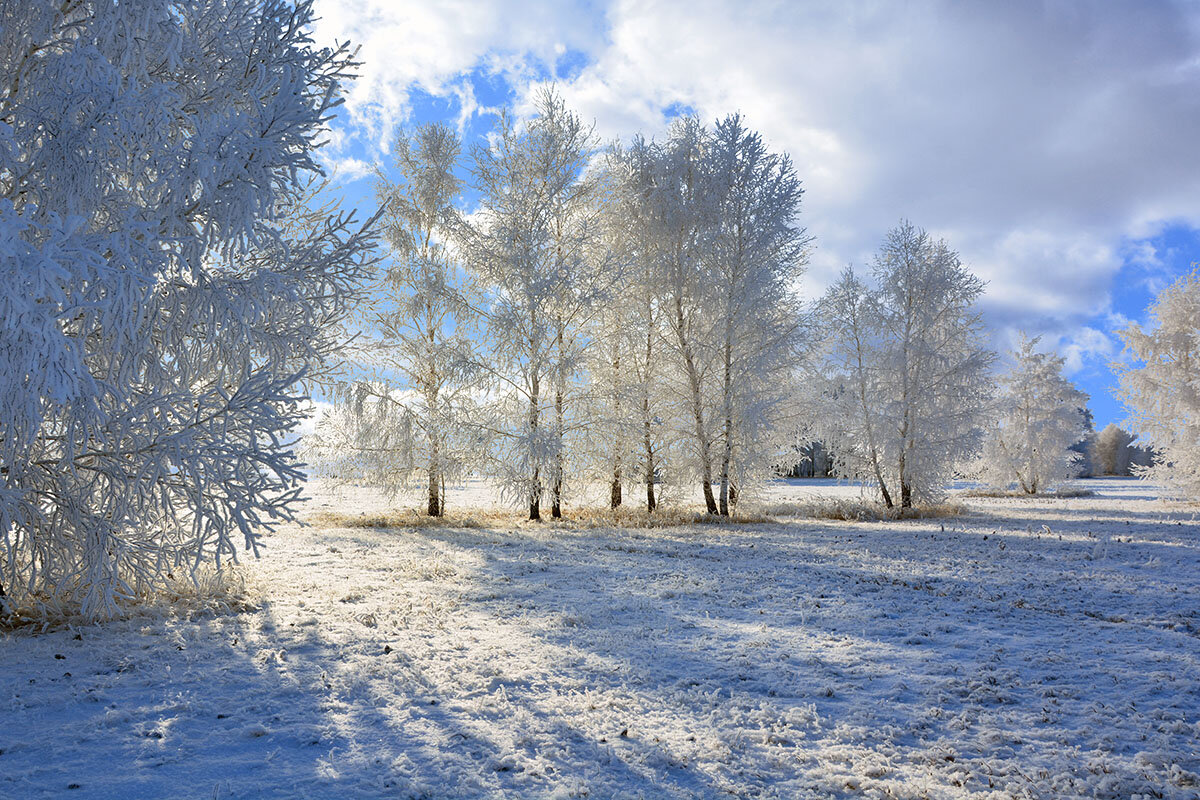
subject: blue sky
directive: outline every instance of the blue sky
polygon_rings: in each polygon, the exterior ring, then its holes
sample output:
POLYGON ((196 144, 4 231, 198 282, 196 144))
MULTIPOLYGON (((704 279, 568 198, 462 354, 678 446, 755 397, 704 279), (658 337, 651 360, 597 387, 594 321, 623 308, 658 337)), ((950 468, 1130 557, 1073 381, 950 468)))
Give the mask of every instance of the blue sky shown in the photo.
POLYGON ((673 116, 692 110, 708 120, 740 110, 774 147, 790 153, 807 188, 801 218, 816 241, 807 279, 815 297, 846 263, 866 265, 886 230, 904 217, 946 239, 989 285, 983 308, 1003 351, 1023 329, 1066 357, 1070 376, 1090 395, 1098 426, 1123 419, 1108 364, 1121 353, 1116 330, 1143 318, 1153 294, 1200 262, 1200 171, 1194 163, 1200 126, 1200 5, 1161 2, 960 4, 944 3, 615 2, 388 2, 384 0, 317 0, 317 41, 348 40, 361 46, 362 67, 323 155, 351 205, 373 205, 368 165, 386 161, 395 126, 442 118, 458 126, 469 142, 487 134, 499 106, 526 110, 532 89, 550 79, 605 140, 661 134, 673 116))

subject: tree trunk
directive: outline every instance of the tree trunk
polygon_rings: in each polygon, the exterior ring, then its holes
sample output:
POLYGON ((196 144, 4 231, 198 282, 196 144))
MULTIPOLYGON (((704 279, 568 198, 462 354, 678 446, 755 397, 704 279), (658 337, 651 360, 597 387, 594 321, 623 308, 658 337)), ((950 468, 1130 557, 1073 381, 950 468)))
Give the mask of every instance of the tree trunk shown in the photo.
POLYGON ((702 420, 697 411, 697 426, 698 436, 702 444, 701 460, 702 476, 702 485, 707 513, 712 514, 718 514, 718 509, 712 486, 712 472, 708 444, 704 437, 702 420))
POLYGON ((648 512, 654 512, 657 506, 654 489, 654 474, 655 470, 654 455, 651 431, 651 420, 649 414, 649 408, 648 393, 644 397, 643 409, 644 421, 644 439, 643 443, 645 452, 645 480, 648 512))
POLYGON ((729 509, 730 469, 732 458, 732 407, 731 384, 731 352, 732 348, 731 331, 727 321, 724 351, 723 387, 724 425, 723 431, 724 437, 720 477, 720 504, 719 513, 723 516, 729 516, 729 509))
POLYGON ((718 509, 712 488, 712 471, 710 447, 705 430, 700 380, 693 356, 691 345, 684 330, 686 323, 682 308, 682 299, 677 294, 675 299, 676 313, 676 333, 683 356, 692 396, 691 400, 698 456, 700 460, 702 487, 707 513, 717 515, 718 509))
POLYGON ((440 465, 439 461, 440 451, 438 436, 430 436, 431 454, 428 472, 427 512, 430 517, 440 517, 443 513, 440 494, 440 465))
POLYGON ((564 456, 563 449, 564 427, 563 391, 561 387, 556 390, 555 397, 555 410, 556 424, 555 431, 557 448, 555 454, 555 459, 552 494, 552 504, 551 515, 553 519, 562 519, 561 502, 564 471, 564 456))
MULTIPOLYGON (((529 490, 529 519, 533 521, 541 519, 540 510, 541 488, 540 467, 535 454, 531 452, 532 469, 529 490)), ((535 438, 538 429, 539 413, 539 393, 540 383, 539 378, 535 373, 531 381, 531 388, 529 414, 529 433, 531 442, 535 438)))
MULTIPOLYGON (((610 496, 610 505, 613 510, 622 505, 622 457, 623 435, 617 437, 618 441, 614 442, 615 453, 610 496)), ((612 362, 613 372, 613 402, 614 416, 619 426, 624 427, 621 423, 621 391, 619 375, 620 365, 620 352, 614 354, 612 362)))
POLYGON ((656 510, 657 504, 654 489, 654 475, 655 469, 649 394, 650 388, 651 366, 653 362, 653 328, 652 307, 647 299, 647 327, 644 372, 642 378, 643 385, 642 398, 642 411, 644 435, 643 443, 645 456, 645 477, 647 508, 649 514, 656 510))
POLYGON ((429 471, 427 503, 427 514, 431 517, 438 517, 442 516, 442 510, 440 501, 439 482, 438 476, 435 468, 431 467, 429 471))
POLYGON ((858 383, 860 407, 863 413, 863 419, 873 471, 880 489, 886 508, 890 509, 894 507, 894 503, 883 476, 879 460, 878 448, 875 443, 870 408, 867 401, 863 359, 863 346, 860 338, 856 335, 855 340, 857 367, 859 375, 858 383))

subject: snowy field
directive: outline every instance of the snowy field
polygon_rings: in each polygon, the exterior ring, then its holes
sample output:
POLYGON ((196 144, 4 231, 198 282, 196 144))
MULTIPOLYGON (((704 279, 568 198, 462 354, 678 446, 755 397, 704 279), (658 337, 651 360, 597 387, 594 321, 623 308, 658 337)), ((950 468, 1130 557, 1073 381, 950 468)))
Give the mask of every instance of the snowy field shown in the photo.
MULTIPOLYGON (((1196 508, 1162 502, 1142 482, 1088 481, 1097 496, 1073 499, 967 499, 962 518, 888 523, 817 522, 784 518, 771 524, 618 530, 491 519, 484 528, 357 529, 320 525, 287 528, 270 537, 265 558, 246 567, 255 611, 166 619, 148 617, 39 635, 20 632, 0 637, 0 798, 392 798, 549 797, 1198 798, 1200 789, 1200 544, 1196 508)), ((375 513, 387 505, 365 490, 335 493, 318 489, 308 512, 375 513)), ((777 485, 771 500, 786 501, 825 492, 828 483, 777 485)))

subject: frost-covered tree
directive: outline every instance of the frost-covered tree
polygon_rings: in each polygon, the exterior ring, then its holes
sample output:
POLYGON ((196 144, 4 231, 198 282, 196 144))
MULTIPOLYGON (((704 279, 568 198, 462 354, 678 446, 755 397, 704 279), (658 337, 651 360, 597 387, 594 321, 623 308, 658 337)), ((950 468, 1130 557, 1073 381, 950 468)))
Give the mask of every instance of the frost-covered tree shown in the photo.
POLYGON ((888 390, 883 365, 886 354, 880 328, 880 319, 874 314, 872 290, 848 266, 817 305, 825 332, 822 356, 815 361, 806 393, 815 418, 814 426, 835 449, 837 470, 841 475, 865 477, 874 481, 889 509, 895 503, 885 472, 893 458, 886 448, 891 442, 889 423, 884 414, 888 390))
POLYGON ((1001 377, 995 424, 986 429, 980 476, 993 485, 1006 487, 1015 482, 1022 492, 1033 494, 1049 489, 1076 474, 1080 455, 1071 449, 1086 434, 1086 419, 1083 411, 1089 398, 1062 374, 1064 358, 1035 350, 1039 340, 1022 336, 1010 370, 1001 377))
POLYGON ((495 462, 507 487, 528 502, 530 519, 539 519, 543 495, 550 489, 553 514, 560 515, 568 418, 568 392, 579 376, 584 342, 578 333, 596 297, 597 273, 586 257, 587 242, 598 232, 591 226, 595 189, 585 172, 595 147, 592 133, 552 89, 537 95, 534 116, 522 124, 502 112, 491 142, 475 148, 473 174, 482 199, 471 223, 460 227, 460 241, 469 267, 487 288, 488 296, 484 308, 490 357, 485 362, 495 382, 502 420, 493 427, 503 436, 501 454, 495 462))
POLYGON ((1114 366, 1121 382, 1118 395, 1129 411, 1131 424, 1143 442, 1156 452, 1156 464, 1140 471, 1148 477, 1162 482, 1183 497, 1200 500, 1200 272, 1192 272, 1163 291, 1150 307, 1151 324, 1146 330, 1135 324, 1121 332, 1129 359, 1114 366))
POLYGON ((394 177, 380 170, 377 183, 384 232, 392 257, 373 288, 374 303, 364 316, 373 334, 362 347, 363 363, 371 365, 370 376, 343 385, 338 408, 324 418, 310 444, 312 455, 326 470, 362 477, 395 493, 416 483, 424 485, 428 515, 441 517, 445 510, 445 484, 461 477, 480 449, 479 431, 471 424, 477 380, 472 332, 473 315, 466 297, 462 272, 448 242, 463 182, 456 174, 462 149, 456 133, 442 123, 432 123, 398 134, 394 150, 394 177))
POLYGON ((814 381, 825 381, 829 402, 817 408, 842 474, 863 476, 875 481, 886 506, 911 507, 914 503, 936 501, 956 467, 977 454, 984 414, 991 395, 988 371, 996 356, 985 345, 984 327, 973 305, 983 291, 983 283, 966 269, 948 245, 905 222, 890 231, 871 268, 875 287, 869 287, 848 268, 821 303, 829 338, 814 381))
POLYGON ((1093 446, 1093 452, 1098 472, 1102 475, 1129 475, 1129 465, 1130 461, 1128 451, 1135 437, 1114 423, 1111 423, 1097 433, 1093 446))
MULTIPOLYGON (((625 218, 620 213, 621 197, 610 191, 599 218, 602 234, 596 239, 599 250, 593 258, 608 261, 617 280, 610 283, 605 301, 595 308, 585 335, 589 341, 586 369, 589 378, 584 413, 588 421, 584 435, 588 477, 608 484, 609 508, 616 509, 624 503, 624 486, 635 478, 639 456, 639 402, 645 387, 640 383, 638 367, 645 338, 641 286, 633 269, 635 249, 625 218)), ((620 181, 621 165, 615 154, 608 154, 606 168, 610 186, 620 181)))
POLYGON ((738 485, 745 487, 750 476, 765 474, 776 462, 777 449, 772 446, 774 435, 782 430, 781 420, 789 414, 803 313, 795 292, 806 261, 807 234, 796 222, 803 189, 787 155, 770 152, 759 134, 746 128, 741 116, 734 114, 716 124, 710 153, 712 189, 716 195, 715 228, 709 242, 709 287, 716 324, 719 467, 719 513, 727 516, 738 485))
POLYGON ((210 561, 234 557, 238 538, 255 552, 261 527, 289 514, 302 477, 285 441, 302 416, 303 381, 325 370, 336 347, 335 335, 365 271, 372 239, 340 213, 306 207, 303 176, 318 169, 312 154, 352 63, 347 49, 316 49, 308 39, 311 3, 147 0, 133 3, 32 1, 0 4, 0 395, 0 575, 10 600, 18 604, 73 608, 95 618, 210 561))
POLYGON ((711 515, 719 512, 713 489, 715 432, 713 422, 717 403, 712 382, 718 351, 709 258, 716 229, 717 194, 711 178, 711 133, 693 116, 675 121, 666 140, 654 146, 644 181, 644 211, 650 230, 651 256, 655 284, 673 367, 667 374, 670 394, 676 402, 679 420, 685 421, 681 432, 690 442, 692 472, 700 482, 706 508, 711 515))
POLYGON ((621 314, 638 338, 629 357, 641 425, 640 468, 651 510, 668 449, 691 456, 670 470, 699 480, 708 512, 728 514, 739 485, 767 473, 774 462, 774 433, 787 409, 802 314, 793 292, 804 262, 807 237, 795 222, 802 190, 787 157, 770 151, 736 114, 708 130, 694 118, 679 119, 661 143, 638 138, 616 157, 619 175, 611 214, 623 232, 628 274, 621 290, 629 300, 621 314), (687 442, 686 448, 673 448, 675 439, 687 442), (675 430, 663 436, 667 419, 675 430))
MULTIPOLYGON (((613 185, 605 216, 611 239, 625 266, 619 293, 604 321, 609 328, 603 336, 615 340, 609 346, 622 362, 614 371, 614 385, 624 386, 625 409, 613 409, 615 436, 633 439, 628 449, 632 476, 644 489, 647 512, 657 509, 667 453, 673 440, 668 409, 670 405, 665 318, 667 309, 660 281, 662 262, 659 234, 662 218, 656 191, 660 149, 638 135, 627 150, 613 150, 609 168, 613 185)), ((616 474, 613 478, 612 501, 616 501, 616 474)))
POLYGON ((1094 467, 1094 474, 1127 477, 1135 474, 1139 469, 1151 466, 1155 461, 1152 448, 1137 446, 1137 436, 1111 422, 1103 429, 1094 435, 1088 443, 1089 457, 1094 467))

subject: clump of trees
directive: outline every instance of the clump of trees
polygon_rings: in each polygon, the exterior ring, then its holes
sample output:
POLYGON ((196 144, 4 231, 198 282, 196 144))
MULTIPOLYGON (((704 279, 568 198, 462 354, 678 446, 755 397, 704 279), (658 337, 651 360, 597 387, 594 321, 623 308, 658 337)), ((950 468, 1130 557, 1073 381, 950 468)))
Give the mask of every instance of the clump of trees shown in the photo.
POLYGON ((1087 443, 1088 457, 1092 475, 1133 476, 1138 469, 1150 466, 1154 462, 1153 451, 1149 448, 1137 445, 1138 438, 1133 434, 1111 422, 1105 428, 1091 436, 1087 443))
POLYGON ((1171 488, 1181 496, 1193 499, 1200 498, 1200 378, 1200 274, 1194 271, 1163 291, 1150 308, 1151 325, 1146 329, 1134 324, 1122 332, 1127 360, 1114 365, 1119 377, 1119 395, 1130 412, 1130 421, 1139 438, 1157 453, 1155 465, 1139 470, 1142 474, 1171 488))
MULTIPOLYGON (((398 488, 402 483, 388 476, 431 462, 410 456, 412 437, 428 440, 430 428, 439 430, 438 458, 467 464, 468 452, 486 455, 482 466, 539 520, 545 501, 558 518, 574 477, 608 482, 611 506, 624 505, 627 486, 642 485, 647 509, 654 511, 666 486, 698 482, 710 513, 728 515, 741 494, 771 472, 783 445, 806 313, 796 294, 810 239, 796 222, 803 190, 788 156, 774 152, 735 114, 708 128, 692 117, 677 121, 663 141, 637 140, 627 149, 600 150, 593 134, 552 89, 537 95, 534 116, 521 122, 503 112, 489 141, 473 148, 466 166, 480 205, 469 216, 456 206, 456 149, 410 150, 400 169, 402 190, 389 189, 387 209, 418 208, 416 198, 437 194, 436 211, 408 215, 388 227, 395 265, 429 262, 415 242, 437 241, 435 266, 423 268, 438 279, 413 285, 409 266, 392 266, 387 323, 375 325, 376 351, 397 354, 407 365, 393 364, 394 382, 372 378, 347 387, 339 412, 319 429, 318 447, 341 465, 356 464, 360 474, 398 488), (421 342, 438 342, 460 320, 479 327, 483 345, 472 349, 461 336, 436 367, 410 344, 406 326, 430 308, 446 309, 438 325, 418 324, 421 342), (424 415, 423 375, 456 375, 475 404, 471 414, 424 415), (436 175, 441 194, 422 190, 413 175, 436 175), (392 424, 383 424, 384 408, 395 408, 392 424), (471 278, 467 293, 459 269, 471 278)), ((435 467, 422 467, 430 488, 429 513, 440 513, 445 503, 434 501, 435 467)))
POLYGON ((443 513, 446 464, 471 464, 493 477, 538 520, 548 499, 552 517, 561 517, 564 498, 584 481, 606 484, 611 508, 623 506, 634 487, 652 512, 670 488, 697 484, 707 512, 727 516, 745 493, 773 474, 802 437, 821 438, 834 454, 838 473, 871 479, 888 507, 937 501, 947 479, 979 448, 993 361, 975 304, 984 287, 948 246, 906 222, 890 232, 872 267, 870 287, 850 269, 813 310, 797 295, 811 240, 797 221, 803 191, 789 158, 774 151, 735 114, 709 128, 691 116, 677 120, 662 141, 635 137, 629 145, 600 149, 592 133, 552 89, 537 95, 534 116, 521 122, 502 112, 492 136, 459 164, 457 143, 447 131, 426 126, 405 142, 437 138, 443 148, 403 148, 397 184, 381 175, 394 266, 388 270, 388 315, 376 315, 374 352, 394 353, 391 382, 377 374, 346 387, 340 409, 319 428, 318 449, 346 471, 399 490, 406 475, 419 474, 428 487, 428 513, 443 513), (459 411, 428 413, 430 375, 454 376, 459 411), (454 197, 460 168, 468 171, 480 205, 468 215, 454 197), (819 388, 821 400, 809 408, 797 402, 802 382, 819 388), (436 176, 437 191, 422 189, 420 176, 436 176), (415 263, 431 278, 411 281, 415 263), (460 325, 481 335, 452 337, 460 325), (436 343, 440 361, 421 354, 436 343), (420 316, 439 309, 435 325, 420 316), (420 197, 433 198, 419 215, 420 197))
POLYGON ((981 477, 990 484, 1003 488, 1015 484, 1024 493, 1033 494, 1050 489, 1077 474, 1082 457, 1071 448, 1085 438, 1087 423, 1085 411, 1088 398, 1062 374, 1065 358, 1035 350, 1039 338, 1029 339, 1022 335, 1010 369, 1001 376, 995 423, 987 429, 980 468, 981 477))
POLYGON ((329 370, 340 343, 340 326, 356 301, 375 245, 370 231, 313 198, 314 149, 353 65, 349 49, 318 49, 307 39, 311 2, 147 2, 6 3, 0 7, 0 396, 0 592, 11 605, 103 615, 201 566, 234 557, 239 542, 256 551, 261 529, 289 516, 303 477, 287 443, 302 416, 306 384, 329 370))
POLYGON ((813 403, 817 426, 836 457, 840 474, 872 480, 887 508, 938 501, 955 470, 976 454, 991 396, 991 368, 996 355, 986 347, 986 332, 975 305, 985 284, 967 270, 950 246, 905 221, 889 232, 872 265, 869 284, 849 267, 823 297, 818 308, 827 337, 824 351, 810 379, 818 394, 813 403))

